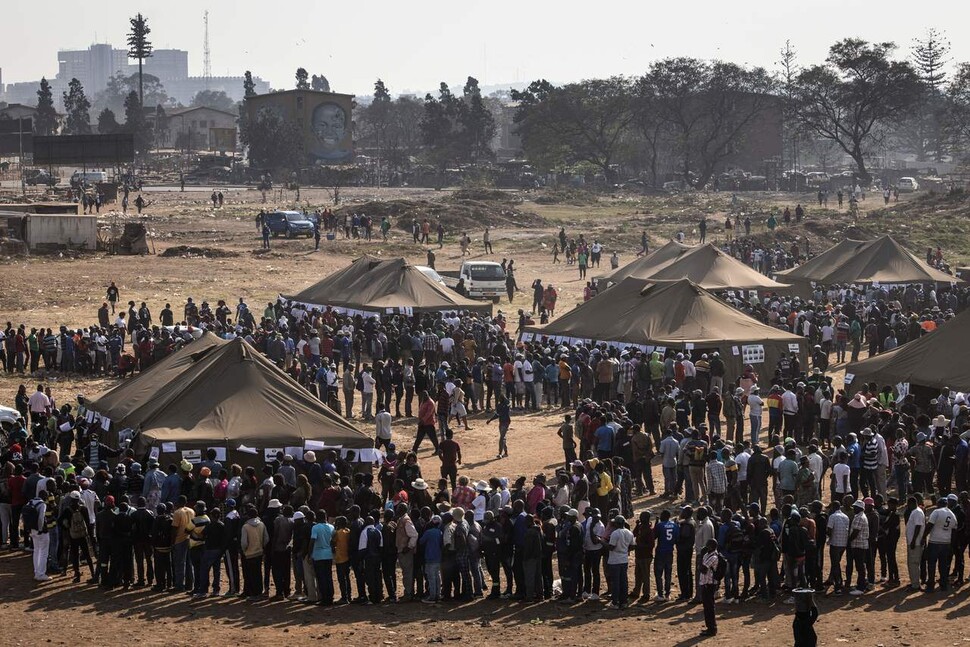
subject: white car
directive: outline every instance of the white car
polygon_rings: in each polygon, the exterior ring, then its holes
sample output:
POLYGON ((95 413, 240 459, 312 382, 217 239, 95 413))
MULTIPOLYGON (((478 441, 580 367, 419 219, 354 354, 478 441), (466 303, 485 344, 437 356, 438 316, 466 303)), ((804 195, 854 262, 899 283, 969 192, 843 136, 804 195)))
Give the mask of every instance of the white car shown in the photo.
POLYGON ((446 285, 440 274, 438 274, 436 270, 428 266, 418 265, 414 267, 434 282, 444 285, 446 285))
POLYGON ((0 405, 0 427, 8 431, 13 428, 17 421, 21 417, 19 412, 15 409, 0 405))
POLYGON ((918 191, 919 185, 915 178, 911 177, 901 177, 897 183, 897 187, 899 191, 905 193, 918 191))

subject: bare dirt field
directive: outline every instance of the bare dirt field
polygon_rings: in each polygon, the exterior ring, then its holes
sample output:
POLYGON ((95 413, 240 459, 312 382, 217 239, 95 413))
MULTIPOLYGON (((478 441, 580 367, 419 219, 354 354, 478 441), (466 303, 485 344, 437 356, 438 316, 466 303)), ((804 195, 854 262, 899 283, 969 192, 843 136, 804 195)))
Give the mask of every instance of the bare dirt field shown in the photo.
MULTIPOLYGON (((690 239, 702 214, 712 219, 707 238, 716 239, 730 203, 730 194, 646 198, 637 196, 592 198, 566 194, 547 199, 527 193, 462 205, 450 192, 413 189, 344 189, 345 208, 398 200, 390 241, 321 241, 320 252, 313 252, 313 239, 273 240, 270 252, 262 252, 253 217, 261 206, 257 191, 227 190, 225 207, 213 210, 206 191, 149 191, 145 217, 157 254, 131 257, 83 254, 76 258, 34 256, 27 259, 0 258, 0 321, 39 327, 92 324, 110 281, 116 281, 123 301, 147 302, 155 315, 168 301, 177 312, 186 299, 236 302, 240 296, 255 307, 285 293, 300 290, 365 253, 425 262, 427 248, 411 243, 410 218, 438 212, 446 228, 445 248, 436 252, 438 269, 455 269, 461 261, 457 238, 467 226, 476 259, 481 256, 481 230, 470 223, 492 224, 493 260, 515 258, 521 294, 497 307, 510 314, 531 306, 530 283, 538 277, 560 289, 560 312, 581 301, 583 285, 574 266, 552 263, 553 239, 562 224, 571 238, 581 233, 619 251, 622 264, 634 258, 642 230, 648 230, 653 248, 681 229, 690 239), (163 252, 177 246, 214 250, 206 255, 163 252)), ((53 644, 188 644, 192 643, 255 644, 325 640, 345 645, 398 645, 459 642, 478 646, 525 639, 541 644, 590 645, 592 628, 597 643, 631 639, 657 645, 691 645, 703 624, 700 606, 643 604, 615 613, 600 603, 528 605, 485 601, 452 606, 393 604, 365 608, 317 609, 290 602, 191 601, 141 590, 106 594, 88 585, 73 585, 62 577, 35 588, 26 555, 0 555, 0 645, 37 644, 40 626, 53 644)), ((820 599, 820 645, 958 645, 970 642, 964 623, 969 609, 964 589, 949 597, 878 588, 862 598, 841 597, 820 599)), ((879 211, 876 204, 862 222, 850 222, 843 212, 810 210, 807 223, 775 233, 780 241, 808 240, 816 251, 854 231, 871 234, 893 232, 917 250, 940 232, 922 225, 929 216, 947 225, 943 250, 956 261, 967 258, 959 213, 965 202, 906 202, 879 211)), ((497 429, 480 415, 470 418, 471 430, 458 433, 465 458, 462 472, 473 478, 551 473, 563 457, 555 433, 561 410, 513 417, 508 459, 496 459, 497 429)), ((719 609, 720 635, 706 642, 718 644, 791 644, 791 606, 751 602, 719 609)), ((782 204, 809 203, 812 196, 767 194, 742 198, 742 206, 756 222, 753 233, 763 237, 767 210, 782 204)), ((111 386, 112 381, 60 377, 49 382, 59 402, 111 386)), ((11 405, 18 384, 35 378, 0 375, 0 403, 11 405)), ((301 203, 313 208, 330 202, 324 190, 303 190, 301 203)), ((414 423, 406 420, 393 425, 399 447, 413 439, 414 423)), ((423 448, 419 458, 427 480, 437 478, 438 462, 423 448)), ((667 502, 654 498, 637 501, 637 509, 660 510, 667 502)), ((104 224, 120 226, 125 217, 102 210, 104 224)), ((610 270, 604 253, 604 267, 590 269, 590 277, 610 270)), ((278 206, 294 206, 294 194, 278 206)))

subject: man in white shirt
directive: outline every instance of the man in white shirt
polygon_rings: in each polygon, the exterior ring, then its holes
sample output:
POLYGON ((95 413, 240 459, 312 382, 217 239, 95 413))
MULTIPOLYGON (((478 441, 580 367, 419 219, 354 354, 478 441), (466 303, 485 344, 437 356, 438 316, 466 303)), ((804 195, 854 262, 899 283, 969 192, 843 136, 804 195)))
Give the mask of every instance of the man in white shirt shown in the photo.
POLYGON ((742 451, 738 452, 734 459, 738 469, 738 486, 742 501, 748 501, 747 476, 747 466, 751 455, 750 442, 742 441, 742 451))
POLYGON ((628 581, 629 551, 631 546, 634 542, 634 535, 626 526, 626 519, 618 514, 613 520, 613 528, 609 538, 609 551, 607 557, 607 564, 610 575, 612 596, 611 607, 618 610, 626 608, 629 589, 628 581))
POLYGON ((848 517, 842 510, 839 501, 834 500, 831 505, 832 511, 827 521, 826 532, 828 538, 830 562, 830 572, 829 579, 833 584, 835 592, 842 593, 844 585, 841 562, 842 558, 846 551, 849 533, 850 522, 848 517))
POLYGON ((816 445, 810 445, 808 454, 809 468, 814 476, 817 496, 820 500, 822 499, 820 486, 824 464, 824 460, 820 453, 816 445))
POLYGON ((907 502, 907 514, 905 534, 907 553, 907 568, 910 581, 909 590, 920 591, 920 566, 922 561, 923 551, 924 530, 926 525, 925 512, 915 496, 910 496, 907 502))
POLYGON ((752 387, 747 399, 747 403, 749 408, 749 417, 751 429, 751 445, 758 445, 763 412, 764 401, 760 397, 760 389, 756 386, 752 387))
POLYGON ((798 410, 798 400, 796 395, 792 389, 791 383, 785 385, 785 390, 782 396, 782 407, 784 422, 784 433, 785 437, 793 437, 798 410))
POLYGON ((375 446, 378 450, 383 446, 390 450, 392 433, 391 429, 392 417, 390 413, 385 410, 383 404, 378 403, 376 408, 377 412, 375 419, 376 439, 375 446))
POLYGON ((371 408, 376 381, 373 376, 371 367, 364 363, 361 375, 362 389, 362 408, 361 415, 366 420, 372 419, 372 415, 371 408))
POLYGON ((28 400, 28 407, 30 412, 31 424, 43 423, 46 418, 51 406, 50 400, 44 392, 43 384, 38 384, 37 389, 28 400))
POLYGON ((851 491, 850 480, 851 469, 846 462, 847 456, 844 452, 838 454, 837 462, 832 469, 832 477, 834 481, 833 485, 836 498, 840 500, 851 491))
POLYGON ((954 513, 949 509, 948 504, 959 505, 956 495, 951 494, 945 499, 939 499, 936 507, 927 520, 924 538, 927 566, 927 583, 926 592, 934 592, 936 573, 939 564, 940 584, 941 591, 947 591, 949 587, 950 566, 952 557, 951 539, 958 522, 954 513))

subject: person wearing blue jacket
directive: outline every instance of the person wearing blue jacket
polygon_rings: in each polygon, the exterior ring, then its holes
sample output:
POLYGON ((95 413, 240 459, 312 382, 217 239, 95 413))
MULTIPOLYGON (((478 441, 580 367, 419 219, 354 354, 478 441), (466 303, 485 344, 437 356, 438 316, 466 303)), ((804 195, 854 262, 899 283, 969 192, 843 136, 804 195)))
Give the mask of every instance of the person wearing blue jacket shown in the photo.
POLYGON ((441 520, 440 516, 434 515, 419 540, 419 547, 423 555, 425 572, 428 588, 428 597, 422 598, 422 602, 434 604, 440 600, 441 592, 441 562, 443 546, 443 537, 440 528, 441 520))
POLYGON ((657 594, 653 600, 659 602, 665 602, 669 600, 672 576, 674 549, 681 533, 679 525, 671 520, 670 510, 663 510, 656 525, 654 533, 656 540, 656 549, 654 563, 654 575, 657 587, 657 594))

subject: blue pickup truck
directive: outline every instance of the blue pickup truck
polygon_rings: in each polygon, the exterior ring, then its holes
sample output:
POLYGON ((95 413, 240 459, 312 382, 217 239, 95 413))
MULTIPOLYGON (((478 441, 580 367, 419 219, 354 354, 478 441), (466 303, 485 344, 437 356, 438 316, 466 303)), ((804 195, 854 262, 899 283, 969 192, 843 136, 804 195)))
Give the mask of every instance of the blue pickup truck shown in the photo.
POLYGON ((289 238, 294 238, 298 236, 303 235, 309 238, 313 236, 314 229, 314 225, 302 212, 294 211, 276 211, 265 214, 265 221, 269 228, 272 235, 276 237, 283 235, 289 238))

